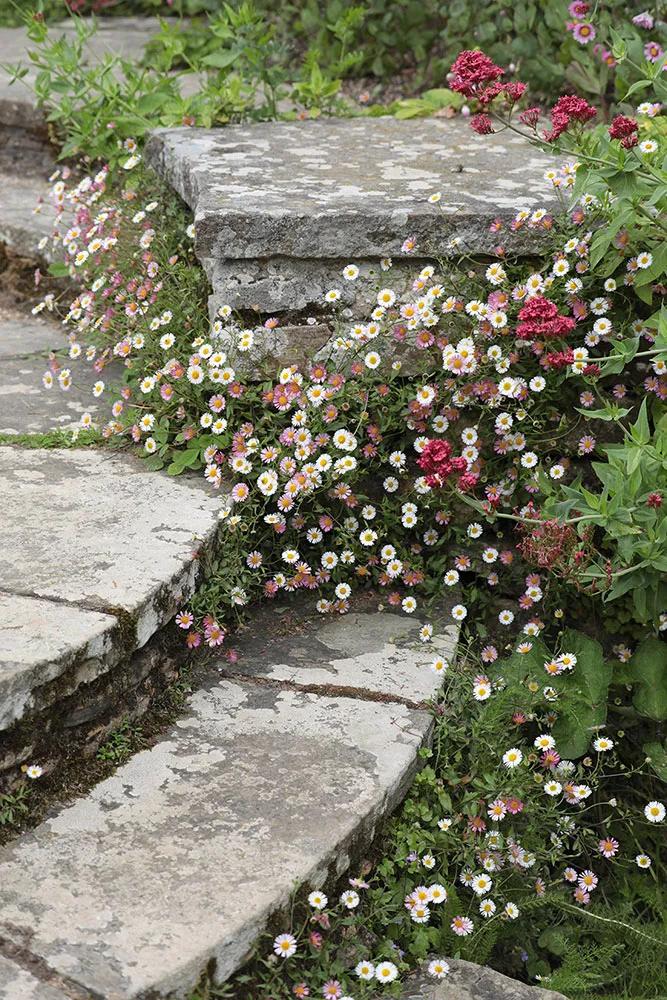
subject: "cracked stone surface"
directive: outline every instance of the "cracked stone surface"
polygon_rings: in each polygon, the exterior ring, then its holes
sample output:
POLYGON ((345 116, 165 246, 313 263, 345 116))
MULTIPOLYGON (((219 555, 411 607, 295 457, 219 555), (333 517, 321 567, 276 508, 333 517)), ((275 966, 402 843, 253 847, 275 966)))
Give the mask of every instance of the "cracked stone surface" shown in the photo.
POLYGON ((355 306, 359 309, 370 311, 375 305, 378 290, 389 285, 399 294, 407 291, 427 260, 412 258, 408 261, 394 261, 388 272, 382 271, 379 261, 366 261, 355 258, 353 262, 359 267, 359 277, 353 282, 346 281, 341 273, 348 260, 325 260, 278 257, 264 260, 217 260, 207 266, 213 289, 209 304, 212 319, 221 305, 228 304, 235 310, 252 308, 264 313, 298 310, 321 309, 325 306, 325 293, 334 288, 340 291, 339 307, 355 306))
MULTIPOLYGON (((16 434, 41 433, 59 429, 70 430, 81 426, 81 417, 85 412, 90 413, 94 421, 105 422, 108 417, 108 404, 104 398, 100 402, 92 393, 93 386, 98 379, 103 379, 109 388, 120 378, 120 365, 109 366, 102 374, 95 373, 92 367, 79 359, 72 361, 66 357, 61 359, 61 366, 69 368, 72 374, 72 386, 64 392, 56 382, 49 390, 42 385, 42 376, 48 366, 47 356, 33 356, 2 360, 2 374, 0 378, 0 433, 16 434)), ((2 342, 3 328, 0 322, 0 345, 2 342)))
POLYGON ((406 982, 400 995, 401 1000, 568 1000, 562 994, 536 986, 531 986, 505 976, 491 969, 461 960, 447 959, 451 971, 443 981, 435 981, 425 970, 411 976, 406 982))
POLYGON ((62 348, 65 341, 62 325, 42 314, 34 315, 0 301, 0 360, 24 357, 39 353, 43 353, 62 348))
POLYGON ((39 246, 43 238, 51 235, 55 214, 48 200, 49 194, 49 185, 43 177, 31 177, 22 173, 0 174, 0 242, 4 243, 17 255, 37 259, 48 258, 49 254, 39 246))
POLYGON ((542 174, 554 162, 520 137, 505 134, 480 138, 462 120, 400 120, 390 117, 377 118, 266 123, 213 130, 184 128, 156 130, 146 149, 147 159, 195 211, 197 253, 205 264, 218 260, 270 258, 280 255, 299 258, 374 259, 399 254, 404 237, 415 234, 419 244, 440 250, 455 236, 476 253, 494 247, 499 237, 488 232, 489 222, 498 216, 509 218, 520 208, 552 203, 555 195, 542 174), (442 191, 441 205, 430 205, 426 198, 435 191, 442 191))
POLYGON ((12 961, 0 956, 0 1000, 69 1000, 66 994, 56 987, 37 978, 19 965, 12 961))
POLYGON ((356 838, 368 839, 381 816, 399 802, 416 767, 416 753, 431 729, 430 715, 395 703, 386 704, 217 680, 193 696, 189 713, 154 747, 138 754, 83 799, 0 852, 0 882, 3 900, 0 934, 12 941, 29 929, 31 950, 56 972, 107 1000, 132 1000, 148 991, 185 998, 211 957, 217 959, 217 976, 222 982, 241 963, 270 914, 287 903, 295 882, 323 886, 328 871, 343 872, 356 838))
POLYGON ((286 619, 280 607, 270 604, 258 609, 250 629, 234 644, 240 655, 240 660, 228 669, 235 674, 305 685, 334 686, 420 703, 435 697, 443 679, 429 668, 435 656, 453 660, 459 629, 451 623, 443 628, 436 627, 433 642, 420 643, 419 630, 423 622, 416 618, 393 613, 388 610, 378 611, 376 599, 375 607, 363 612, 353 611, 339 619, 325 619, 310 610, 312 603, 298 602, 286 619))

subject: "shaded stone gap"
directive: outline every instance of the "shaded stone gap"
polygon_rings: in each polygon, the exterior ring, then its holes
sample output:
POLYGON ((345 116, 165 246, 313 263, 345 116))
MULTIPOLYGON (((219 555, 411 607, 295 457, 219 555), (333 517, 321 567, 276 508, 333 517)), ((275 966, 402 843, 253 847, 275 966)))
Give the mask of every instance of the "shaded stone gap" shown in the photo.
MULTIPOLYGON (((31 598, 65 607, 102 614, 106 614, 116 618, 119 624, 123 624, 123 614, 117 606, 106 605, 102 602, 73 601, 57 595, 44 595, 32 590, 4 586, 0 589, 0 593, 9 596, 31 598)), ((20 444, 12 445, 12 441, 3 441, 3 447, 9 446, 24 450, 20 444)))
POLYGON ((317 683, 304 683, 235 672, 224 671, 224 679, 235 682, 273 689, 293 691, 301 693, 310 693, 326 697, 346 697, 361 701, 366 701, 387 704, 399 704, 411 709, 422 710, 429 710, 430 706, 429 701, 415 701, 396 694, 390 694, 350 685, 323 684, 317 683))

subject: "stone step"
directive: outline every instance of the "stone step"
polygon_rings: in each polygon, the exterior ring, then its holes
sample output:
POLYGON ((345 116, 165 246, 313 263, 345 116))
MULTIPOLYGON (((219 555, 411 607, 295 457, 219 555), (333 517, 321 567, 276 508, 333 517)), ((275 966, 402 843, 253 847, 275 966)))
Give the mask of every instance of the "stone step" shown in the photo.
POLYGON ((0 434, 33 434, 59 430, 71 430, 81 426, 81 416, 88 412, 95 421, 105 423, 109 416, 108 396, 113 386, 121 383, 123 365, 117 362, 109 365, 99 374, 83 358, 69 359, 65 328, 47 313, 36 315, 0 301, 0 360, 2 367, 0 378, 0 434), (56 380, 49 390, 42 384, 42 375, 49 369, 50 359, 55 353, 58 367, 70 369, 72 382, 69 389, 63 390, 56 380), (100 378, 108 388, 106 398, 93 396, 93 386, 100 378))
POLYGON ((43 175, 34 176, 24 173, 0 173, 0 240, 15 256, 28 258, 30 260, 49 260, 49 247, 43 248, 39 245, 51 236, 55 212, 49 200, 49 186, 43 175))
POLYGON ((47 311, 34 316, 26 308, 22 309, 13 304, 0 300, 0 361, 25 358, 35 355, 42 355, 61 350, 66 343, 66 337, 63 326, 50 316, 47 311))
MULTIPOLYGON (((401 248, 406 237, 415 237, 421 255, 490 254, 502 238, 488 229, 496 217, 508 222, 520 208, 555 205, 554 190, 542 175, 555 162, 515 134, 477 137, 463 119, 400 120, 390 117, 270 123, 210 130, 181 128, 156 130, 147 144, 146 159, 179 194, 195 213, 196 249, 213 285, 211 313, 230 299, 236 304, 247 294, 246 308, 257 300, 263 312, 310 308, 326 286, 343 288, 342 267, 351 261, 378 272, 381 258, 406 259, 401 248), (438 205, 428 203, 428 195, 440 191, 443 198, 438 205)), ((512 247, 518 252, 534 247, 539 235, 527 229, 512 238, 512 247)))
POLYGON ((0 506, 4 513, 3 545, 0 554, 0 601, 3 611, 0 633, 0 750, 12 744, 12 734, 19 721, 46 726, 49 710, 104 674, 111 674, 149 641, 193 592, 199 573, 199 556, 216 545, 220 515, 227 500, 209 494, 200 479, 177 479, 147 471, 140 461, 129 456, 92 450, 23 450, 12 447, 0 447, 0 506))
MULTIPOLYGON (((187 713, 154 748, 139 753, 87 796, 0 852, 3 905, 0 915, 0 939, 22 944, 52 973, 104 1000, 129 1000, 150 995, 186 998, 212 959, 217 983, 225 981, 242 963, 271 914, 285 907, 296 884, 320 885, 344 872, 355 852, 368 843, 382 817, 401 800, 418 765, 418 750, 430 735, 432 719, 423 699, 436 693, 440 679, 429 670, 433 649, 418 642, 419 621, 373 610, 322 624, 298 609, 265 609, 239 641, 240 662, 215 666, 191 700, 187 713)), ((451 630, 437 645, 451 652, 454 640, 451 630)))
POLYGON ((450 971, 444 980, 436 981, 426 970, 428 963, 425 963, 425 968, 414 974, 404 983, 399 1000, 568 1000, 562 994, 537 986, 528 985, 503 975, 489 968, 458 959, 447 959, 450 971))

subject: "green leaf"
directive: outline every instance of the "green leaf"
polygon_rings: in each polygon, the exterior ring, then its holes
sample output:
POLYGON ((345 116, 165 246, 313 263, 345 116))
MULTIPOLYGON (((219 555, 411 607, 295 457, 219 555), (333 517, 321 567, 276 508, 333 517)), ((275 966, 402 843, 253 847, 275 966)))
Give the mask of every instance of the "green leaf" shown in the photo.
POLYGON ((223 50, 219 52, 212 53, 202 59, 202 63, 207 66, 218 69, 227 69, 239 58, 240 52, 231 50, 223 50))
POLYGON ((648 758, 650 758, 650 765, 661 780, 667 782, 667 750, 664 745, 656 742, 650 742, 643 745, 642 749, 648 758))
POLYGON ((69 265, 62 262, 52 262, 48 268, 48 273, 55 277, 64 277, 69 275, 69 265))
POLYGON ((554 685, 561 695, 561 714, 553 728, 553 733, 560 754, 567 758, 578 758, 586 752, 596 729, 606 721, 608 688, 612 678, 612 666, 604 661, 602 647, 596 640, 573 630, 566 630, 562 639, 562 651, 576 654, 577 663, 572 672, 563 674, 554 679, 554 685))
POLYGON ((667 644, 659 639, 652 637, 643 641, 637 649, 630 662, 635 678, 634 683, 633 705, 639 713, 657 721, 667 720, 667 644))

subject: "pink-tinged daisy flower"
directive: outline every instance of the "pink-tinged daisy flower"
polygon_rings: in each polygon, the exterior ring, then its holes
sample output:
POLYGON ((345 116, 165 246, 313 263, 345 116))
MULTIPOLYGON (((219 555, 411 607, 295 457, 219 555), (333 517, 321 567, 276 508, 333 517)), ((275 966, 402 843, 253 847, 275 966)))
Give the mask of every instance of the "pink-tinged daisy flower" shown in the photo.
POLYGON ((571 26, 572 35, 579 44, 586 45, 593 41, 596 36, 596 30, 592 23, 588 22, 579 22, 571 26))
POLYGON ((644 55, 647 60, 651 62, 656 63, 661 60, 664 53, 662 47, 656 42, 652 41, 647 43, 644 47, 644 55))
POLYGON ((474 926, 473 921, 468 917, 457 915, 452 920, 450 926, 452 931, 459 936, 467 936, 473 932, 474 926))
POLYGON ((598 851, 606 858, 612 858, 617 854, 619 847, 618 841, 611 837, 602 838, 598 843, 598 851))
POLYGON ((197 648, 201 644, 202 638, 200 632, 193 631, 189 632, 186 638, 186 643, 189 649, 193 649, 197 648))
POLYGON ((184 629, 189 629, 192 625, 194 621, 194 616, 189 612, 180 612, 176 615, 175 620, 178 627, 184 629))

